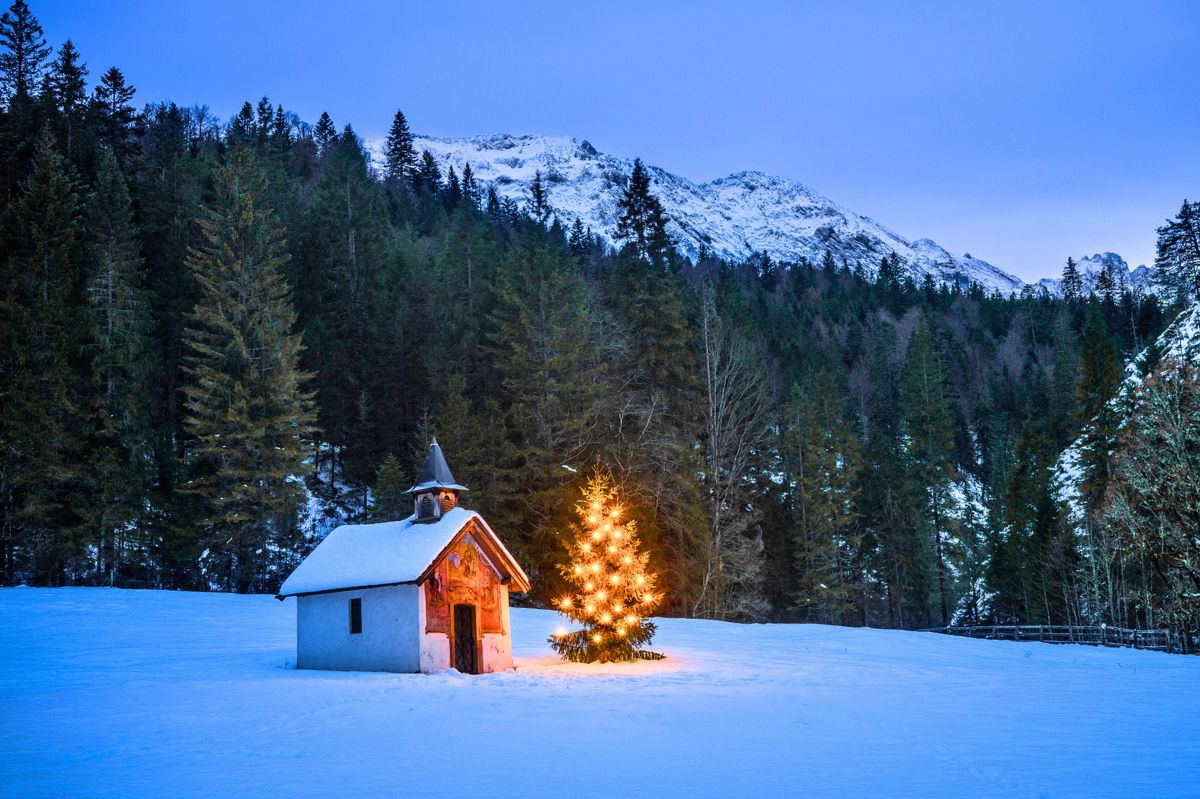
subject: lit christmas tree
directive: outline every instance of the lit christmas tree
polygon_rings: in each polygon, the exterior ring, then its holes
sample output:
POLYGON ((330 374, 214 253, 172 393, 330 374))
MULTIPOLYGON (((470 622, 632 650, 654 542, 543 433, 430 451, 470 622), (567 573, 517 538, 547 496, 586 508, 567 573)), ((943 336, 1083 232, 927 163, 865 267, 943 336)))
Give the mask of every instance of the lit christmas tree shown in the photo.
POLYGON ((648 554, 640 551, 634 521, 624 521, 624 511, 607 477, 597 470, 589 480, 577 509, 580 521, 572 526, 573 534, 567 544, 568 562, 559 568, 573 590, 555 600, 560 612, 581 625, 582 629, 570 631, 561 628, 548 639, 552 647, 564 659, 579 662, 606 662, 636 659, 661 659, 663 655, 638 649, 650 641, 656 627, 647 617, 662 598, 655 590, 654 575, 647 570, 648 554))

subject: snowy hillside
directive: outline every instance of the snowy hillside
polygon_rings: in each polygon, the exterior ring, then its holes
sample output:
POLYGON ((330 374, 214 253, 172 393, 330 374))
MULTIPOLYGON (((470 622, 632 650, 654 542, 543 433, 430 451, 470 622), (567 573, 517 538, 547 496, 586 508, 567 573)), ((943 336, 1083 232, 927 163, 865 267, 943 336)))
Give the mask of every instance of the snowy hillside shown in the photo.
MULTIPOLYGON (((1093 293, 1100 275, 1107 268, 1119 283, 1123 275, 1126 283, 1134 292, 1146 292, 1153 289, 1152 273, 1149 267, 1141 265, 1131 269, 1122 257, 1112 252, 1094 254, 1077 259, 1076 264, 1080 274, 1084 294, 1093 293)), ((1043 278, 1035 286, 1044 290, 1053 296, 1062 296, 1061 278, 1043 278)))
MULTIPOLYGON (((1190 364, 1200 364, 1200 302, 1197 302, 1178 316, 1155 340, 1163 360, 1169 359, 1190 364)), ((1056 468, 1060 489, 1060 498, 1067 503, 1074 521, 1080 523, 1082 515, 1079 486, 1082 479, 1081 458, 1084 440, 1081 436, 1061 454, 1056 468)), ((1116 396, 1112 401, 1123 416, 1128 417, 1130 400, 1145 377, 1141 363, 1144 352, 1125 366, 1125 374, 1116 396)))
POLYGON ((932 634, 808 625, 749 625, 665 619, 654 645, 669 655, 667 661, 599 666, 559 663, 543 641, 559 622, 552 612, 516 609, 512 615, 518 671, 484 676, 312 672, 294 670, 295 605, 268 597, 97 589, 1 589, 0 594, 0 795, 25 797, 264 796, 578 796, 813 797, 1188 796, 1200 782, 1200 658, 1139 651, 972 640, 932 634))
MULTIPOLYGON (((918 279, 926 273, 943 282, 975 283, 1007 293, 1022 288, 1021 280, 971 256, 951 254, 929 239, 910 241, 870 219, 850 211, 794 181, 757 172, 742 172, 701 184, 650 166, 654 191, 663 203, 682 252, 695 259, 702 246, 718 256, 739 261, 764 250, 775 260, 795 261, 802 257, 819 264, 827 249, 852 266, 859 262, 872 273, 882 258, 895 251, 918 279)), ((540 170, 550 193, 550 203, 565 226, 579 218, 596 233, 610 238, 617 221, 617 202, 623 181, 631 172, 634 160, 598 152, 589 142, 567 137, 498 135, 455 139, 418 137, 414 143, 418 151, 428 149, 444 168, 452 165, 459 174, 468 162, 478 179, 495 186, 500 196, 524 202, 535 172, 540 170)))

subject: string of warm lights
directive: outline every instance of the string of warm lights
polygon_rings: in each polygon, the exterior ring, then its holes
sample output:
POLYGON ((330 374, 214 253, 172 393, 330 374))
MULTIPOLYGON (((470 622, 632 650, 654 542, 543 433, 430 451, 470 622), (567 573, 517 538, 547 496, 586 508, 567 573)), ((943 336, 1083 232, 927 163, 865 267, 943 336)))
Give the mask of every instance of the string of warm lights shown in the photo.
POLYGON ((584 499, 576 509, 580 521, 567 545, 568 563, 560 567, 572 590, 554 600, 558 610, 583 628, 569 632, 561 626, 550 638, 551 646, 566 659, 586 662, 624 660, 647 656, 636 649, 650 640, 655 628, 648 618, 661 598, 654 585, 654 575, 647 570, 648 554, 640 551, 635 522, 626 519, 626 510, 616 498, 607 478, 598 472, 592 476, 584 490, 584 499))

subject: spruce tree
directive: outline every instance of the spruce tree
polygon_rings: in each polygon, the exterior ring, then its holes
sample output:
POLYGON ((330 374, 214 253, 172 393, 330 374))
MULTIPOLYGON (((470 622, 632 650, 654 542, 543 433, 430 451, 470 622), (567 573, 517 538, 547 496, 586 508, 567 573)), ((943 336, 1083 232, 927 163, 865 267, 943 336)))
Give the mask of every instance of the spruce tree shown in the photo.
POLYGON ((327 112, 323 112, 313 130, 313 140, 316 147, 318 156, 323 158, 329 151, 331 146, 337 138, 337 131, 331 118, 327 112))
POLYGON ((417 168, 418 160, 407 121, 402 111, 397 110, 388 134, 385 145, 385 178, 398 184, 411 180, 417 168))
POLYGON ((117 155, 122 164, 126 164, 132 150, 135 121, 135 112, 131 103, 136 88, 126 84, 123 74, 117 67, 112 67, 102 75, 93 95, 93 107, 97 118, 100 139, 111 147, 117 155))
POLYGON ((307 376, 299 370, 300 335, 292 332, 296 318, 282 274, 287 259, 283 234, 272 211, 262 205, 263 180, 244 148, 233 153, 230 163, 218 170, 216 196, 201 218, 202 243, 193 249, 187 262, 200 289, 200 298, 184 334, 187 347, 186 428, 192 440, 187 454, 194 475, 187 488, 203 503, 201 568, 209 581, 225 589, 245 592, 261 586, 272 541, 291 535, 300 488, 296 479, 306 471, 304 442, 313 429, 312 397, 302 388, 307 376))
POLYGON ((94 190, 87 211, 88 250, 87 309, 91 342, 89 348, 92 391, 90 414, 89 485, 93 498, 85 512, 85 521, 97 554, 96 573, 103 581, 113 585, 131 553, 145 552, 137 534, 146 509, 154 469, 149 398, 146 388, 153 376, 150 309, 143 286, 144 276, 128 191, 112 150, 102 152, 94 190))
POLYGON ((546 225, 552 212, 549 200, 549 191, 543 182, 540 170, 537 170, 530 186, 528 209, 530 216, 541 225, 546 225))
POLYGON ((619 215, 615 235, 616 240, 631 245, 636 256, 654 268, 662 268, 667 265, 673 246, 666 230, 667 218, 661 202, 651 193, 651 178, 640 159, 636 159, 633 169, 618 202, 619 215))
POLYGON ((470 164, 465 162, 462 177, 462 190, 463 200, 473 209, 478 210, 481 200, 481 195, 479 187, 470 164))
POLYGON ((1112 308, 1115 304, 1117 288, 1116 283, 1109 267, 1105 264, 1097 277, 1095 285, 1095 291, 1097 295, 1107 308, 1112 308))
POLYGON ((1185 302, 1193 298, 1200 298, 1200 202, 1189 202, 1185 199, 1179 213, 1156 231, 1158 235, 1155 265, 1157 282, 1174 290, 1179 301, 1185 302))
POLYGON ((370 509, 370 519, 375 522, 397 521, 406 518, 411 512, 411 501, 406 492, 410 484, 406 476, 406 471, 397 458, 389 453, 380 465, 375 482, 370 509))
POLYGON ((83 576, 86 569, 78 512, 82 502, 81 460, 83 453, 82 364, 78 361, 84 338, 81 314, 83 279, 78 197, 65 161, 56 150, 53 135, 47 127, 38 139, 29 179, 12 212, 13 227, 0 281, 0 370, 3 400, 0 404, 0 499, 3 503, 2 526, 8 576, 18 567, 28 570, 36 582, 56 584, 83 576))
POLYGON ((415 188, 420 191, 435 193, 442 188, 442 174, 432 153, 428 150, 424 150, 421 155, 416 175, 413 181, 415 188))
POLYGON ((507 448, 492 455, 518 472, 494 488, 516 493, 524 507, 525 523, 520 526, 514 546, 532 574, 549 566, 556 554, 562 495, 572 476, 562 465, 583 463, 595 452, 611 397, 605 392, 605 365, 601 354, 600 337, 592 302, 581 279, 546 248, 529 243, 516 251, 497 277, 495 307, 489 317, 485 347, 500 385, 509 399, 506 409, 512 438, 507 448))
POLYGON ((70 157, 75 153, 75 140, 78 129, 83 125, 87 99, 86 90, 86 78, 88 71, 85 65, 80 62, 80 55, 69 38, 59 50, 58 56, 51 64, 46 77, 46 86, 49 97, 59 115, 63 129, 63 141, 65 154, 70 157))
POLYGON ((581 219, 577 216, 572 224, 568 238, 568 247, 572 255, 577 257, 581 257, 585 255, 589 249, 590 239, 589 233, 585 228, 581 219))
POLYGON ((1081 339, 1078 378, 1076 387, 1077 419, 1082 429, 1082 463, 1084 471, 1081 490, 1089 518, 1097 511, 1111 472, 1111 456, 1117 432, 1117 410, 1111 405, 1119 387, 1121 371, 1114 346, 1100 310, 1093 306, 1088 313, 1081 339))
POLYGON ((571 535, 565 543, 567 560, 558 567, 569 586, 554 602, 561 613, 581 627, 576 631, 561 629, 548 638, 550 645, 563 659, 578 662, 608 662, 637 659, 660 659, 662 655, 638 649, 650 641, 657 627, 647 618, 661 602, 654 575, 648 568, 648 554, 641 550, 636 527, 606 474, 596 469, 590 477, 575 508, 578 521, 570 524, 571 535))
POLYGON ((16 0, 0 18, 0 46, 4 47, 0 55, 0 100, 12 113, 26 105, 40 85, 45 60, 51 51, 44 38, 42 28, 24 0, 16 0))
POLYGON ((795 386, 785 412, 787 421, 781 446, 785 464, 792 486, 792 546, 796 577, 793 605, 805 620, 821 623, 843 623, 849 620, 862 583, 853 568, 862 540, 858 529, 861 457, 857 432, 843 409, 841 392, 829 372, 822 372, 814 376, 805 387, 795 386))
POLYGON ((906 431, 909 438, 909 453, 923 486, 926 526, 933 541, 936 558, 938 591, 942 625, 948 625, 950 617, 949 570, 946 551, 953 534, 946 520, 951 504, 950 483, 954 475, 952 455, 953 441, 952 418, 946 388, 942 359, 935 346, 927 319, 922 311, 918 317, 905 365, 902 399, 906 431))
POLYGON ((1062 274, 1061 283, 1063 298, 1071 302, 1077 301, 1082 298, 1083 294, 1082 278, 1073 258, 1069 257, 1068 258, 1062 274))

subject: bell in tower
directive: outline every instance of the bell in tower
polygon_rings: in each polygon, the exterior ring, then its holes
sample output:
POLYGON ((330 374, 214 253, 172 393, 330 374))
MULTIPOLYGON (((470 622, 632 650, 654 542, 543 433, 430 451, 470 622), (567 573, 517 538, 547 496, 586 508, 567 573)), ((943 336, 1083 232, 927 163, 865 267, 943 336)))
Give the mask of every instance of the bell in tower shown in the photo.
POLYGON ((458 505, 460 493, 469 490, 455 481, 435 436, 431 441, 425 460, 418 473, 413 486, 406 492, 414 497, 414 523, 428 523, 437 521, 444 514, 458 505))

